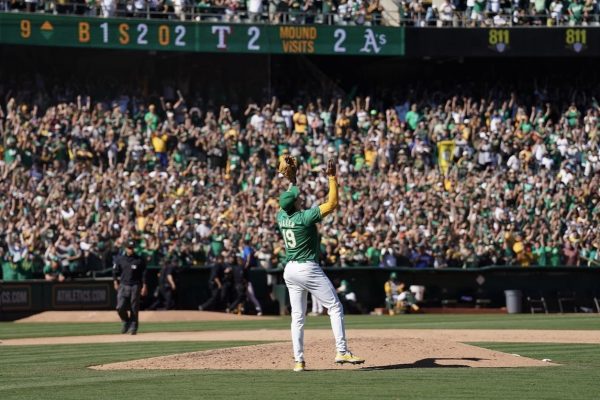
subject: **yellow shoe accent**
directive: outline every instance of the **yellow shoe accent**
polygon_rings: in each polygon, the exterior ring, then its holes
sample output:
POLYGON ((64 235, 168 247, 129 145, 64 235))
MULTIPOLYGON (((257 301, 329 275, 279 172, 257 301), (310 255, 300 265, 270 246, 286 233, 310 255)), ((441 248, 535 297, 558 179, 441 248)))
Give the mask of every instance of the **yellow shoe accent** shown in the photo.
POLYGON ((335 362, 339 364, 349 363, 352 364, 361 364, 365 362, 365 360, 354 355, 349 351, 348 350, 345 354, 337 353, 335 358, 335 362))
POLYGON ((299 362, 296 362, 293 371, 296 372, 300 372, 305 371, 305 362, 303 361, 299 362))

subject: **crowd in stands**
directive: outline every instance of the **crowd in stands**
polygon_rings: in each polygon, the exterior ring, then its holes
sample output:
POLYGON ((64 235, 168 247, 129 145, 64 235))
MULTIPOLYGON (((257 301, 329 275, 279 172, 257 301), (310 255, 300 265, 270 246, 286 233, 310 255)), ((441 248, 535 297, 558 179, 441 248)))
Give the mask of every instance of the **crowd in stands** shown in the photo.
POLYGON ((340 185, 340 209, 321 226, 324 267, 379 266, 413 266, 417 268, 470 268, 491 265, 600 266, 600 150, 598 132, 600 107, 596 99, 582 92, 566 92, 549 88, 521 94, 490 90, 485 98, 438 93, 423 97, 412 91, 380 99, 367 97, 299 98, 285 102, 273 96, 269 101, 222 104, 169 89, 163 97, 144 98, 123 94, 107 99, 79 95, 68 85, 45 88, 39 79, 19 81, 20 92, 0 86, 0 157, 0 253, 5 271, 18 270, 25 274, 45 274, 48 280, 110 266, 112 254, 130 237, 153 266, 167 255, 185 269, 203 265, 221 254, 237 254, 249 246, 260 267, 281 267, 286 253, 275 223, 278 196, 286 184, 276 171, 281 157, 289 154, 299 160, 299 182, 306 207, 314 206, 326 198, 327 180, 322 173, 328 159, 336 158, 340 185))
POLYGON ((486 26, 555 26, 562 25, 573 26, 584 25, 597 26, 600 20, 597 0, 529 0, 471 0, 461 1, 443 0, 429 4, 425 4, 420 0, 403 0, 400 4, 401 19, 405 20, 408 25, 421 26, 439 26, 443 27, 456 26, 469 26, 473 27, 486 26))
POLYGON ((64 14, 76 14, 109 17, 117 16, 128 17, 145 17, 218 22, 261 22, 303 24, 319 23, 343 25, 378 25, 383 24, 417 26, 511 26, 532 25, 536 26, 577 25, 598 26, 600 19, 598 0, 447 0, 435 1, 413 0, 396 0, 393 9, 388 6, 384 9, 380 0, 188 0, 44 0, 0 0, 0 10, 19 11, 33 11, 64 14))
POLYGON ((345 25, 380 25, 384 9, 378 0, 210 0, 101 0, 93 1, 73 0, 69 1, 39 0, 0 0, 0 10, 4 9, 12 11, 32 11, 62 14, 75 14, 91 16, 113 17, 118 16, 122 17, 163 18, 212 22, 238 22, 257 23, 266 22, 275 23, 308 24, 317 23, 345 25))

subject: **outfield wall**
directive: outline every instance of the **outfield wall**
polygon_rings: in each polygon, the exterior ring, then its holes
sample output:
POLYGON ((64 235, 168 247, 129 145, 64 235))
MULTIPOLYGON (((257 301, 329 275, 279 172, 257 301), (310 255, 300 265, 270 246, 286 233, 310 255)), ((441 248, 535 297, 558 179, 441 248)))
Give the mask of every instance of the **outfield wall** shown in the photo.
MULTIPOLYGON (((549 268, 491 267, 464 270, 448 269, 425 269, 403 268, 385 269, 369 267, 327 268, 326 272, 336 286, 342 278, 349 281, 362 305, 369 311, 384 304, 383 285, 392 270, 397 272, 401 281, 426 287, 425 298, 428 306, 440 307, 442 300, 457 300, 456 306, 474 306, 477 299, 490 299, 489 307, 504 307, 504 290, 521 290, 525 296, 544 296, 551 311, 558 311, 557 299, 560 292, 574 292, 578 305, 591 307, 593 296, 600 294, 600 269, 564 267, 549 268)), ((58 283, 36 280, 16 282, 0 282, 0 319, 10 319, 47 310, 101 310, 114 309, 116 296, 110 277, 94 280, 80 280, 58 283)), ((178 278, 177 306, 181 309, 194 309, 209 296, 208 285, 209 267, 181 271, 178 278)), ((251 279, 258 297, 267 312, 276 313, 280 311, 279 304, 272 302, 268 293, 267 274, 271 275, 275 283, 275 295, 283 303, 287 303, 285 287, 282 280, 282 270, 268 271, 257 269, 251 271, 251 279)), ((156 285, 156 276, 153 272, 149 277, 150 294, 156 285)))

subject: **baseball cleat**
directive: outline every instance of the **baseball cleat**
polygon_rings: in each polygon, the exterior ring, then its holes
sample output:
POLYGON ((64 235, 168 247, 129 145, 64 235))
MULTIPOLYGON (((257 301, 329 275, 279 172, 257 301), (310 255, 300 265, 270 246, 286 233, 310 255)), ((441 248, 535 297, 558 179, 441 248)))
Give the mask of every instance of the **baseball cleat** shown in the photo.
POLYGON ((343 354, 338 352, 336 355, 335 359, 335 363, 339 364, 343 364, 347 363, 352 364, 362 364, 366 361, 365 360, 354 355, 349 351, 347 351, 347 352, 343 354))
POLYGON ((296 372, 300 372, 305 371, 305 362, 303 361, 299 362, 295 362, 295 365, 293 371, 296 372))

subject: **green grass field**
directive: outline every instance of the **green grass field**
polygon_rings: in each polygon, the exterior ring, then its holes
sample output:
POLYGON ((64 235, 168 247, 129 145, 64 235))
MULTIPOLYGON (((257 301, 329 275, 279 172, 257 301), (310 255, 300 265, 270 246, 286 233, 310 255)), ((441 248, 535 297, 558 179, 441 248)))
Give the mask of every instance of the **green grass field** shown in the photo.
MULTIPOLYGON (((386 329, 390 328, 401 329, 554 329, 595 330, 600 327, 600 319, 596 314, 536 315, 523 314, 507 315, 503 314, 485 315, 423 315, 382 316, 352 315, 345 316, 348 329, 386 329)), ((0 339, 59 336, 110 334, 117 333, 121 327, 119 323, 0 323, 0 339)), ((270 320, 220 321, 153 323, 141 323, 140 332, 207 331, 214 330, 246 330, 269 329, 289 329, 290 317, 281 317, 270 320)), ((331 329, 328 317, 313 317, 308 319, 307 329, 331 329)))
MULTIPOLYGON (((549 358, 562 366, 539 368, 409 368, 373 371, 324 371, 300 373, 282 371, 96 371, 85 368, 91 365, 244 344, 239 342, 162 342, 36 346, 0 346, 0 399, 266 399, 555 399, 598 399, 600 384, 600 345, 492 343, 475 343, 479 346, 538 359, 549 358)), ((476 316, 425 315, 388 318, 380 317, 348 317, 348 328, 453 328, 476 329, 596 329, 600 321, 597 316, 539 316, 517 315, 476 316)), ((33 337, 81 334, 114 333, 118 324, 25 324, 1 323, 0 338, 33 337)), ((284 318, 266 322, 247 322, 168 324, 144 324, 139 332, 177 330, 286 328, 290 320, 284 318)), ((313 318, 308 321, 309 328, 327 328, 328 318, 313 318)))

